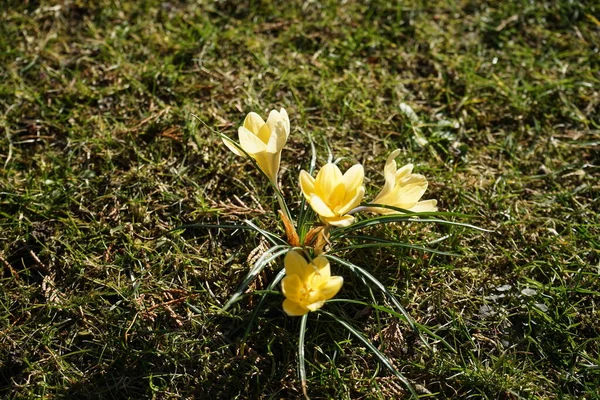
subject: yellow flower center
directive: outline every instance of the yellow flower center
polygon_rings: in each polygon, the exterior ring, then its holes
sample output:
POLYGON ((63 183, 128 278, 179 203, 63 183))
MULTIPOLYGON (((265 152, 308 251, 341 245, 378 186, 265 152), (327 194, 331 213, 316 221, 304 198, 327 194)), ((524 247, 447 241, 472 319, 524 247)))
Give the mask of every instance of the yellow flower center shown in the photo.
POLYGON ((312 294, 316 291, 306 282, 304 282, 303 285, 302 289, 300 291, 300 296, 299 301, 302 303, 307 303, 312 294))

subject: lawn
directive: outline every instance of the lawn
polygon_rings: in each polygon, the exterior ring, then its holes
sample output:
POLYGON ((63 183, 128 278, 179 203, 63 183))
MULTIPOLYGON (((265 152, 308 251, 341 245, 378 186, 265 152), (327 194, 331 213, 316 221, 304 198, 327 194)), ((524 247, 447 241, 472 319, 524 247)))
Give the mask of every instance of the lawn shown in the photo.
POLYGON ((308 313, 305 342, 306 392, 311 399, 410 399, 406 385, 385 366, 367 346, 329 316, 334 314, 360 331, 392 363, 423 398, 484 399, 600 399, 600 6, 591 1, 347 1, 51 1, 6 0, 0 11, 0 395, 5 398, 296 399, 304 394, 297 367, 301 319, 284 314, 279 284, 267 290, 283 264, 282 256, 262 271, 244 296, 227 310, 221 309, 268 244, 256 230, 207 227, 252 222, 259 228, 284 237, 273 190, 251 162, 228 151, 218 134, 234 138, 247 113, 286 108, 292 129, 283 152, 279 180, 293 215, 300 208, 299 172, 310 167, 313 140, 319 169, 332 157, 344 171, 358 162, 364 166, 366 197, 372 199, 383 185, 383 166, 389 153, 400 148, 399 165, 411 164, 430 181, 425 198, 435 199, 446 220, 476 225, 490 232, 458 225, 414 223, 390 224, 379 230, 413 244, 427 243, 440 254, 416 248, 352 248, 335 254, 369 271, 389 289, 415 322, 429 331, 424 340, 404 320, 385 311, 390 302, 336 262, 331 270, 345 279, 343 289, 319 311, 308 313))

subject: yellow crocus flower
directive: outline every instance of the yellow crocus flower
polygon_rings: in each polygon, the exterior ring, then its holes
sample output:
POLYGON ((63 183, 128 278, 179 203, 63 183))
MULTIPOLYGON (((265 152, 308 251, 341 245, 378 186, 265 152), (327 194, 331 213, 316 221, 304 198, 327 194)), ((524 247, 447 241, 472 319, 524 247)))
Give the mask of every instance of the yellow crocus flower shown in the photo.
MULTIPOLYGON (((281 108, 280 111, 272 110, 270 113, 266 122, 255 112, 250 112, 246 117, 242 126, 238 128, 239 142, 239 146, 251 156, 256 162, 260 168, 269 178, 273 183, 277 184, 277 176, 279 168, 281 156, 281 152, 287 141, 290 131, 290 123, 288 115, 285 109, 281 108)), ((229 139, 223 139, 224 144, 233 152, 237 155, 244 155, 229 139)))
POLYGON ((352 166, 343 176, 338 166, 332 163, 327 163, 319 172, 315 178, 309 175, 306 171, 302 170, 300 174, 300 186, 306 200, 324 223, 334 226, 348 226, 354 221, 354 217, 346 214, 358 205, 361 201, 364 195, 365 189, 362 184, 364 179, 364 168, 359 164, 352 166))
POLYGON ((336 295, 343 285, 343 278, 340 276, 331 276, 329 260, 322 256, 315 257, 310 263, 297 251, 293 250, 288 252, 284 260, 286 275, 283 279, 281 285, 283 294, 286 297, 283 303, 283 309, 288 316, 302 316, 310 311, 314 311, 322 307, 326 300, 330 299, 336 295))
MULTIPOLYGON (((420 201, 428 186, 427 179, 422 175, 412 173, 413 168, 413 164, 408 164, 397 170, 395 159, 400 153, 399 149, 391 153, 386 162, 384 169, 385 184, 381 191, 371 203, 392 206, 415 212, 420 212, 437 211, 436 200, 428 200, 420 201)), ((367 208, 367 210, 382 214, 400 213, 394 210, 374 207, 367 208)))

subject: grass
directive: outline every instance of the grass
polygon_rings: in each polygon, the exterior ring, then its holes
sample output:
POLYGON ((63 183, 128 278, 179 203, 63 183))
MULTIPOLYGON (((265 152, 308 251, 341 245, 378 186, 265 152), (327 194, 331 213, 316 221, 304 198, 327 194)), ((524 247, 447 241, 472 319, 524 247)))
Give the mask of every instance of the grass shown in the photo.
MULTIPOLYGON (((346 318, 386 354, 423 397, 448 398, 599 399, 600 222, 599 217, 600 74, 598 6, 590 2, 560 1, 484 3, 475 1, 407 2, 272 2, 96 1, 10 1, 0 12, 0 260, 0 393, 7 398, 298 398, 302 391, 296 370, 300 319, 283 315, 280 295, 268 294, 248 336, 243 335, 260 296, 248 295, 224 314, 219 311, 266 245, 254 232, 201 228, 170 231, 179 225, 233 223, 251 219, 262 228, 282 235, 273 213, 278 208, 271 189, 249 163, 230 154, 217 136, 193 119, 192 114, 232 137, 247 112, 285 107, 292 119, 292 134, 283 155, 281 178, 287 198, 299 199, 297 172, 310 164, 309 134, 314 137, 322 166, 330 149, 344 167, 360 161, 366 167, 368 193, 372 199, 383 182, 381 171, 388 153, 401 147, 401 162, 411 162, 430 179, 429 198, 438 198, 441 210, 477 216, 467 221, 495 232, 488 233, 443 225, 403 225, 391 228, 412 242, 449 235, 436 249, 462 254, 458 258, 403 248, 349 250, 338 255, 368 270, 390 288, 413 318, 453 346, 455 353, 433 339, 430 353, 408 325, 374 307, 336 301, 326 304, 325 311, 346 318)), ((309 315, 305 337, 307 386, 310 398, 409 398, 404 387, 361 342, 321 312, 309 315)), ((370 294, 341 264, 331 266, 347 280, 337 299, 370 299, 370 294)), ((279 270, 274 266, 263 271, 251 289, 264 290, 279 270)))

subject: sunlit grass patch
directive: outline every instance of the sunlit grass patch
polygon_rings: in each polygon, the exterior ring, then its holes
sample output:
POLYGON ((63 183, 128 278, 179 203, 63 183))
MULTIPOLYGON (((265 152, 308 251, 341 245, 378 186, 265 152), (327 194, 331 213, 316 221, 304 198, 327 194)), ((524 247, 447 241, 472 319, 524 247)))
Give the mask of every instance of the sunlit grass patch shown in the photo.
MULTIPOLYGON (((342 314, 385 354, 423 396, 466 398, 595 398, 598 385, 598 171, 597 6, 580 2, 407 2, 289 3, 285 8, 270 3, 100 2, 84 5, 80 2, 7 2, 0 14, 0 263, 2 267, 0 304, 0 392, 10 398, 52 397, 297 398, 301 392, 297 371, 299 321, 284 317, 277 286, 269 287, 279 271, 265 267, 247 293, 223 316, 218 312, 248 273, 254 248, 266 249, 263 241, 250 230, 201 229, 171 230, 184 225, 255 222, 258 227, 284 236, 284 230, 270 219, 279 204, 250 163, 227 153, 220 139, 191 117, 191 113, 233 138, 246 113, 285 107, 296 129, 285 148, 294 164, 282 165, 281 181, 292 182, 312 158, 306 134, 312 135, 322 163, 327 158, 326 142, 340 157, 343 171, 358 163, 364 164, 366 197, 373 200, 383 185, 382 166, 393 149, 403 149, 396 162, 415 165, 415 171, 429 178, 428 194, 443 211, 478 216, 466 222, 494 230, 492 234, 458 226, 418 224, 384 229, 383 233, 415 237, 421 245, 457 253, 458 257, 399 247, 347 249, 335 255, 368 269, 393 293, 412 318, 450 344, 457 354, 430 338, 435 353, 430 357, 410 326, 376 307, 391 307, 379 293, 373 306, 327 302, 325 310, 342 314)), ((407 390, 359 340, 321 313, 308 316, 305 354, 308 392, 312 398, 402 398, 407 390)), ((335 273, 348 273, 339 299, 370 299, 370 294, 358 278, 339 264, 335 273)), ((375 226, 355 235, 374 235, 375 226)))

